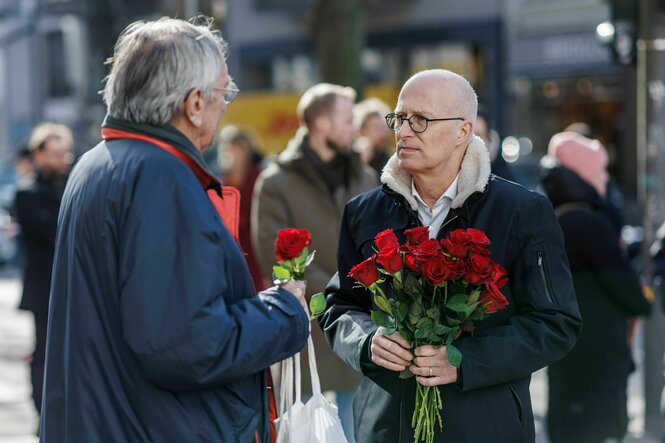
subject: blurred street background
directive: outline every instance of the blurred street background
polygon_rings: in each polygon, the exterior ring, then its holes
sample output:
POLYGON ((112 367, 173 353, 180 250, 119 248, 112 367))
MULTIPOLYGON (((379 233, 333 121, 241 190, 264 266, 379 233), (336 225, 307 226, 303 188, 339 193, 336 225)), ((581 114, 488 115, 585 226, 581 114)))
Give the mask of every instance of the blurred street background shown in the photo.
MULTIPOLYGON (((0 0, 0 443, 36 442, 37 415, 30 399, 29 360, 35 338, 32 313, 20 310, 22 249, 13 201, 21 180, 20 164, 31 130, 41 121, 59 122, 72 129, 76 158, 99 141, 105 107, 98 93, 108 69, 104 65, 121 30, 132 21, 163 16, 191 17, 201 13, 214 18, 229 46, 229 70, 241 92, 225 114, 222 124, 249 128, 259 141, 259 154, 267 157, 282 150, 299 125, 294 111, 302 91, 321 81, 353 86, 361 99, 375 96, 394 108, 400 86, 413 72, 429 68, 446 68, 465 76, 475 88, 486 111, 492 147, 505 162, 514 180, 530 189, 539 190, 539 165, 552 135, 574 125, 576 131, 601 141, 608 151, 611 182, 608 198, 620 210, 625 248, 645 285, 655 287, 654 313, 639 326, 632 351, 638 368, 629 379, 629 433, 625 441, 659 442, 664 429, 660 406, 665 339, 659 276, 655 274, 650 249, 665 218, 665 0, 371 0, 0 0)), ((548 442, 543 429, 546 412, 547 384, 544 370, 535 375, 531 385, 539 443, 548 442)), ((219 172, 216 145, 205 153, 214 171, 219 172)))

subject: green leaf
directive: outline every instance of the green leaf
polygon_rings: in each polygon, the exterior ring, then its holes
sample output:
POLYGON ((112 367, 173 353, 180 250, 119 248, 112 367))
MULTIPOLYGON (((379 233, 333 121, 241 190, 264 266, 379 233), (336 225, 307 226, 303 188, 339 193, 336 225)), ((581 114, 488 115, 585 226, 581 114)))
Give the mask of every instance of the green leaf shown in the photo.
POLYGON ((381 336, 383 336, 389 335, 395 332, 396 330, 395 326, 392 326, 390 327, 382 329, 381 336))
POLYGON ((446 348, 447 350, 448 356, 448 360, 451 365, 458 368, 460 366, 462 359, 462 353, 454 346, 450 344, 448 344, 446 348))
POLYGON ((443 325, 439 324, 434 328, 434 332, 439 336, 442 336, 446 334, 450 333, 451 329, 450 327, 443 325))
POLYGON ((400 372, 398 378, 401 379, 408 379, 413 377, 415 376, 408 368, 400 372))
POLYGON ((477 320, 482 320, 484 317, 484 312, 482 309, 476 308, 478 309, 474 309, 469 316, 469 319, 479 321, 477 320))
POLYGON ((469 295, 468 304, 471 305, 472 305, 478 301, 481 291, 479 290, 473 290, 469 295))
POLYGON ((274 279, 288 279, 292 276, 291 275, 290 271, 281 266, 279 266, 275 265, 274 267, 273 265, 273 275, 274 279))
POLYGON ((422 339, 427 337, 433 332, 434 328, 433 322, 428 318, 424 318, 423 321, 418 328, 415 333, 415 339, 422 339))
POLYGON ((374 297, 374 301, 375 303, 380 309, 388 314, 392 314, 392 307, 390 303, 389 303, 387 299, 379 295, 375 295, 374 297))
POLYGON ((403 325, 398 323, 397 328, 398 331, 402 337, 410 343, 413 343, 414 339, 413 334, 410 329, 409 329, 403 325))
POLYGON ((446 337, 445 344, 447 345, 451 344, 454 340, 460 327, 457 326, 453 326, 455 327, 452 327, 449 333, 446 337))
MULTIPOLYGON (((303 267, 306 267, 310 265, 314 259, 316 252, 317 251, 312 251, 311 253, 307 255, 306 259, 304 260, 303 267)), ((307 250, 306 248, 305 250, 307 250)))
POLYGON ((394 305, 395 309, 394 308, 393 312, 398 323, 400 323, 404 321, 408 314, 408 306, 405 302, 396 301, 394 305))
POLYGON ((465 313, 470 311, 469 307, 467 304, 467 298, 466 294, 457 294, 449 299, 446 305, 447 308, 451 310, 456 312, 460 312, 465 313))
POLYGON ((440 311, 438 307, 437 306, 433 306, 426 311, 426 315, 430 318, 434 320, 438 320, 440 317, 440 311))
POLYGON ((446 316, 446 323, 450 325, 457 325, 461 323, 461 320, 448 316, 446 316))
POLYGON ((310 298, 309 305, 310 311, 313 318, 315 318, 319 316, 325 311, 326 307, 326 300, 324 294, 321 292, 315 294, 310 298))
POLYGON ((379 311, 371 311, 370 315, 372 321, 376 324, 385 328, 394 327, 394 321, 388 315, 383 312, 379 311))

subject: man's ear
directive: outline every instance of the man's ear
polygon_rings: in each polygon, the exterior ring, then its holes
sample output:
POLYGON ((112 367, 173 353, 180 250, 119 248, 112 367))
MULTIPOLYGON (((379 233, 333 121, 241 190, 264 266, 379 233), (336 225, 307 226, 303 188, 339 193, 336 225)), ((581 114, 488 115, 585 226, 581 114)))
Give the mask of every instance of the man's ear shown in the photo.
POLYGON ((457 144, 466 146, 470 143, 474 135, 473 126, 471 121, 465 120, 459 127, 457 140, 457 144))
POLYGON ((205 98, 203 92, 200 88, 195 88, 189 92, 183 104, 183 113, 187 120, 194 126, 198 128, 203 124, 203 111, 205 103, 205 98))

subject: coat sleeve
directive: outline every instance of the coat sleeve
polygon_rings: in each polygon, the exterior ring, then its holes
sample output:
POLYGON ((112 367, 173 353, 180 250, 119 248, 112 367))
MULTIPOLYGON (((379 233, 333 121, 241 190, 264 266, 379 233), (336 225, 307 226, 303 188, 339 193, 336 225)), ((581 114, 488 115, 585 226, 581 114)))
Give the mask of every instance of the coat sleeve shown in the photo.
POLYGON ((158 173, 143 173, 133 187, 133 197, 120 233, 119 249, 121 326, 125 340, 137 358, 148 379, 161 386, 174 390, 191 390, 224 385, 252 374, 300 350, 306 342, 309 330, 309 319, 296 299, 285 290, 274 288, 260 293, 258 297, 252 292, 248 274, 238 267, 245 266, 242 256, 228 233, 220 225, 221 221, 195 179, 162 171, 158 173))
POLYGON ((57 227, 58 213, 58 204, 45 204, 45 197, 38 192, 32 191, 18 191, 15 200, 15 205, 18 221, 25 236, 40 243, 43 247, 50 248, 55 248, 55 240, 57 227))
POLYGON ((334 352, 343 360, 357 371, 365 373, 368 368, 375 367, 371 362, 369 354, 370 339, 377 327, 370 319, 371 301, 365 290, 354 286, 353 280, 347 276, 351 267, 363 260, 360 250, 354 242, 349 220, 350 204, 346 207, 342 220, 337 257, 338 265, 338 271, 329 282, 325 290, 327 302, 326 312, 317 320, 334 352))
POLYGON ((561 231, 550 204, 544 197, 538 195, 521 212, 513 232, 518 250, 515 261, 508 269, 510 281, 509 309, 512 313, 506 322, 485 328, 474 336, 463 336, 456 343, 463 356, 459 385, 464 391, 507 382, 528 376, 532 373, 564 357, 573 347, 581 329, 582 322, 577 303, 561 231))

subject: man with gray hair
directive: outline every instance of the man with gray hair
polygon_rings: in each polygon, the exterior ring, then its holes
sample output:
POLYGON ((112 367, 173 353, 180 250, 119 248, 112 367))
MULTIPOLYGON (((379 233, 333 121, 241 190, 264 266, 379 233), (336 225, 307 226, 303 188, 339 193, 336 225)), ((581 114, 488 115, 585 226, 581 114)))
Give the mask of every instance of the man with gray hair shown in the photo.
POLYGON ((227 71, 225 42, 207 23, 199 25, 169 18, 132 24, 119 36, 103 95, 109 112, 102 126, 103 141, 83 156, 73 170, 64 193, 57 234, 49 323, 41 442, 269 442, 267 366, 302 349, 309 335, 303 284, 291 281, 255 295, 243 254, 222 221, 220 183, 205 168, 201 152, 212 143, 220 117, 238 92, 227 71))
MULTIPOLYGON (((290 226, 309 230, 313 236, 310 248, 317 251, 316 259, 308 268, 307 296, 322 291, 336 269, 335 255, 340 221, 344 206, 349 199, 376 186, 376 177, 369 167, 363 165, 351 148, 356 133, 353 123, 353 102, 356 92, 351 88, 325 83, 310 87, 302 96, 296 108, 301 127, 279 157, 260 174, 255 188, 252 221, 253 237, 259 263, 265 276, 270 278, 273 262, 273 239, 280 229, 290 226)), ((358 375, 332 352, 319 328, 313 324, 312 333, 323 390, 335 391, 342 424, 352 440, 351 398, 359 380, 358 375)), ((309 386, 309 369, 306 363, 303 367, 303 386, 309 386)))
POLYGON ((385 443, 414 441, 413 417, 417 384, 441 389, 443 425, 441 433, 437 425, 434 442, 535 442, 535 433, 529 391, 531 373, 563 357, 574 345, 581 323, 561 232, 551 206, 545 197, 491 174, 488 150, 473 132, 477 109, 476 93, 466 79, 449 71, 438 69, 416 73, 402 86, 395 111, 386 116, 387 126, 396 133, 397 151, 384 168, 381 178, 383 186, 356 198, 347 204, 342 222, 338 252, 338 273, 327 286, 327 309, 319 321, 335 352, 364 376, 354 401, 355 435, 359 443, 385 443), (402 244, 406 241, 404 231, 419 226, 428 227, 429 238, 442 239, 456 228, 473 228, 484 231, 490 242, 491 257, 507 270, 509 282, 501 291, 509 302, 508 308, 475 323, 475 332, 462 332, 455 342, 463 357, 460 368, 455 368, 448 362, 446 346, 413 346, 397 332, 385 335, 371 320, 372 301, 369 292, 356 285, 348 275, 350 269, 376 253, 373 242, 376 235, 387 228, 393 229, 402 244), (408 368, 415 377, 402 379, 398 373, 408 368))

